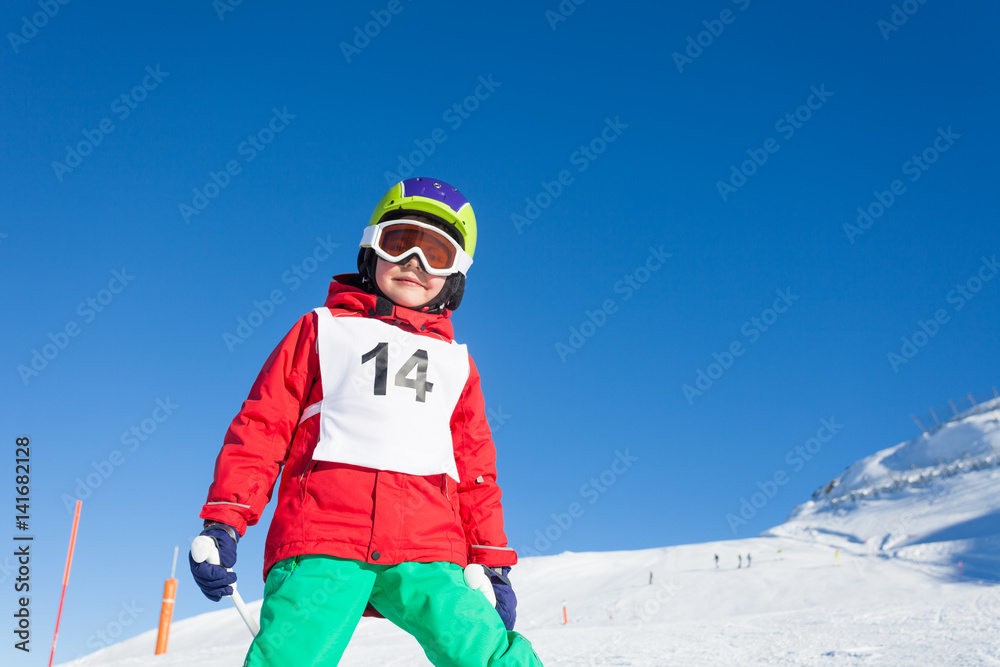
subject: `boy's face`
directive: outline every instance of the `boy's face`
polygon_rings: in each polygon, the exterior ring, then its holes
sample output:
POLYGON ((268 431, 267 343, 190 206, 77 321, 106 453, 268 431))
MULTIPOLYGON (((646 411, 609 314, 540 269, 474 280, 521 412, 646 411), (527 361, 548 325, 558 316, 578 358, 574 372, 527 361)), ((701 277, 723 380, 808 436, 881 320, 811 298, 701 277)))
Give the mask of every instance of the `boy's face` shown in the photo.
POLYGON ((395 264, 378 257, 375 269, 375 276, 378 286, 385 295, 396 304, 410 308, 418 308, 438 296, 448 278, 428 274, 423 270, 417 257, 412 255, 403 265, 395 264))
MULTIPOLYGON (((411 256, 404 264, 395 264, 378 257, 375 269, 375 277, 377 285, 386 296, 396 304, 410 308, 419 308, 439 295, 448 277, 431 275, 424 271, 417 256, 411 256)), ((432 220, 420 215, 407 215, 406 218, 434 225, 432 220)))

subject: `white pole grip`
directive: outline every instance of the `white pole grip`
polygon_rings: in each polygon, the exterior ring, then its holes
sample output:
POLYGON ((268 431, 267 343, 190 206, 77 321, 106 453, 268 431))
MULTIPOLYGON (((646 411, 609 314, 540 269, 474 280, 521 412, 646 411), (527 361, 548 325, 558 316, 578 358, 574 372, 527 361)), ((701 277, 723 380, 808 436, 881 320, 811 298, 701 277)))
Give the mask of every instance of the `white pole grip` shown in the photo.
POLYGON ((491 606, 496 607, 496 596, 492 585, 484 570, 483 566, 479 564, 469 564, 464 571, 464 575, 465 581, 469 587, 480 591, 486 598, 489 602, 491 606))
POLYGON ((198 535, 191 544, 191 554, 193 559, 196 563, 207 562, 211 564, 220 565, 220 559, 218 549, 215 542, 211 537, 204 535, 198 535))

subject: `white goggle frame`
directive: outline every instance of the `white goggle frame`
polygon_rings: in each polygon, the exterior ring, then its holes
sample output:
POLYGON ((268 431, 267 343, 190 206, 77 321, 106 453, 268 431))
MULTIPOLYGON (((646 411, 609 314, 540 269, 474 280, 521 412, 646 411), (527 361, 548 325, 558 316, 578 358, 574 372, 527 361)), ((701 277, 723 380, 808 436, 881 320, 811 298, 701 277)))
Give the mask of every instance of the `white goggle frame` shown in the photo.
POLYGON ((412 255, 418 256, 424 271, 429 274, 437 276, 448 276, 458 272, 466 275, 473 262, 472 258, 458 243, 439 228, 416 220, 404 219, 397 219, 367 226, 364 231, 360 247, 371 247, 378 256, 392 263, 397 263, 412 255), (429 230, 452 245, 456 251, 455 258, 452 266, 444 269, 438 269, 431 267, 422 249, 416 246, 395 257, 390 255, 377 244, 384 228, 401 223, 413 225, 429 230))

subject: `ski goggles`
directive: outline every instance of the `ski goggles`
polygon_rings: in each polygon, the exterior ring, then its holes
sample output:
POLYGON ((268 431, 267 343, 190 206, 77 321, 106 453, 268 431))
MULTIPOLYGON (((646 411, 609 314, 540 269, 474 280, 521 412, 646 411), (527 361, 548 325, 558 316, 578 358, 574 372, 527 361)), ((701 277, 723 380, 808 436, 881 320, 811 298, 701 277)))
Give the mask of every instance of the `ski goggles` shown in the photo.
POLYGON ((458 272, 466 274, 473 261, 471 256, 466 253, 456 241, 439 229, 431 225, 414 220, 400 219, 367 226, 359 246, 372 248, 378 256, 392 263, 399 263, 412 255, 418 256, 425 271, 434 276, 448 276, 458 272))

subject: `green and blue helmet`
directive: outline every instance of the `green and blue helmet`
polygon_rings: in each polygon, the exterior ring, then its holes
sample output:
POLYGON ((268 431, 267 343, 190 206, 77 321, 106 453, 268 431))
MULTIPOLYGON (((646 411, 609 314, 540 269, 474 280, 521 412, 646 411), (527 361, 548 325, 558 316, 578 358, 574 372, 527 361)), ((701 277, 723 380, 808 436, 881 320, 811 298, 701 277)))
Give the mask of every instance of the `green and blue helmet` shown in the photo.
MULTIPOLYGON (((377 204, 368 222, 368 227, 382 222, 404 218, 408 215, 418 215, 431 220, 457 241, 470 257, 474 255, 477 239, 477 225, 475 215, 471 205, 458 189, 443 181, 425 177, 415 177, 397 183, 386 192, 377 204)), ((423 306, 423 310, 438 311, 444 308, 455 310, 461 301, 464 290, 465 274, 457 273, 450 276, 438 297, 423 306)), ((358 257, 358 268, 368 290, 381 296, 374 278, 374 269, 377 258, 372 248, 362 248, 358 257)))

